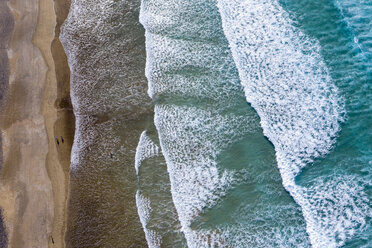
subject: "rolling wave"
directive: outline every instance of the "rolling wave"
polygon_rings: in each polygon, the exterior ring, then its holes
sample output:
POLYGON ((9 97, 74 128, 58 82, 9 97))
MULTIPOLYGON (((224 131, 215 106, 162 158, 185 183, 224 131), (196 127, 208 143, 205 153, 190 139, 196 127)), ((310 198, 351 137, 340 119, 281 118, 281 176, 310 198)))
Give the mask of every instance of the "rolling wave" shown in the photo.
POLYGON ((296 177, 300 175, 302 169, 317 158, 325 156, 331 149, 335 142, 335 138, 340 130, 340 122, 344 121, 344 106, 343 101, 333 83, 326 66, 320 54, 320 46, 316 40, 312 40, 294 26, 288 15, 276 1, 221 1, 217 3, 222 17, 224 30, 233 54, 245 92, 246 98, 252 105, 260 116, 264 133, 274 145, 279 169, 282 176, 284 186, 302 208, 303 214, 306 221, 308 233, 313 247, 334 247, 342 245, 353 236, 357 229, 363 229, 370 214, 370 210, 368 198, 363 188, 352 182, 356 179, 340 175, 341 179, 335 176, 331 179, 320 178, 316 183, 305 186, 296 185, 296 177))
POLYGON ((291 246, 306 247, 308 243, 303 221, 296 206, 280 185, 280 178, 271 159, 270 144, 264 139, 257 114, 245 101, 243 88, 222 28, 220 16, 215 1, 168 1, 155 0, 142 2, 140 20, 146 31, 146 73, 149 83, 149 94, 155 102, 155 124, 158 132, 162 152, 166 161, 170 179, 172 197, 188 247, 240 247, 246 245, 257 247, 280 247, 291 246), (238 163, 232 162, 230 157, 241 157, 238 163), (231 201, 235 202, 236 209, 228 209, 231 201), (276 204, 267 204, 268 199, 274 200, 276 204), (225 221, 220 220, 222 216, 225 221))
POLYGON ((169 177, 164 159, 158 146, 154 141, 148 131, 144 131, 141 135, 137 148, 135 166, 137 173, 139 187, 136 194, 136 203, 140 220, 146 236, 147 243, 150 248, 161 247, 184 247, 186 243, 185 239, 180 229, 181 228, 171 195, 169 177))

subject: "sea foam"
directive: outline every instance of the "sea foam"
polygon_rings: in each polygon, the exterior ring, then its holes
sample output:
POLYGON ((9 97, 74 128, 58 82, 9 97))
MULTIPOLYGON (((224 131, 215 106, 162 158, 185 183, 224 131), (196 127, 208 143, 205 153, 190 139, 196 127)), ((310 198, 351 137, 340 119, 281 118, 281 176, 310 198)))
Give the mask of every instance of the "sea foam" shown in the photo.
POLYGON ((222 18, 224 31, 229 42, 245 93, 247 101, 255 108, 261 119, 261 125, 265 134, 274 145, 279 168, 284 186, 302 208, 311 242, 314 247, 334 247, 342 245, 355 233, 356 229, 363 228, 366 219, 370 214, 367 195, 346 176, 343 181, 320 178, 317 184, 310 186, 299 186, 295 184, 295 179, 304 167, 316 158, 323 156, 329 152, 335 142, 335 138, 340 130, 340 124, 344 119, 344 109, 342 99, 338 94, 330 76, 327 68, 320 54, 320 46, 316 40, 311 39, 294 26, 288 15, 276 1, 268 0, 253 1, 219 0, 218 5, 222 18))
POLYGON ((238 128, 249 122, 249 116, 229 114, 222 115, 216 108, 223 105, 225 109, 232 107, 228 99, 242 98, 241 89, 227 45, 220 45, 223 34, 222 29, 216 32, 213 27, 219 26, 219 19, 205 13, 212 4, 207 1, 198 1, 194 2, 186 1, 142 1, 140 20, 146 30, 146 48, 147 56, 146 75, 149 81, 149 95, 158 102, 155 106, 155 124, 158 131, 161 146, 167 165, 171 184, 172 196, 187 243, 189 247, 203 246, 207 247, 211 244, 221 244, 220 236, 216 230, 192 230, 190 226, 196 217, 206 208, 211 208, 222 195, 231 187, 234 180, 233 172, 217 169, 216 157, 219 151, 230 144, 234 139, 238 140, 247 130, 238 128), (199 107, 192 107, 193 101, 200 102, 199 107), (234 132, 241 129, 242 133, 234 132))
MULTIPOLYGON (((104 0, 72 0, 69 15, 61 29, 60 39, 67 54, 71 75, 71 96, 76 122, 74 144, 71 152, 69 208, 72 213, 69 217, 69 223, 66 233, 66 246, 77 247, 92 247, 102 243, 109 247, 135 246, 142 247, 147 243, 138 216, 134 197, 137 187, 135 170, 132 166, 137 142, 143 129, 146 115, 152 115, 151 101, 147 94, 147 84, 144 71, 145 59, 144 33, 138 21, 139 8, 140 2, 132 0, 126 1, 104 0), (92 214, 93 210, 100 215, 92 214)), ((64 80, 69 80, 68 75, 63 74, 64 80)))
POLYGON ((183 247, 186 243, 183 235, 180 230, 180 226, 171 195, 169 177, 164 159, 159 148, 145 130, 141 135, 136 152, 136 158, 135 167, 137 171, 138 181, 138 190, 136 196, 136 201, 138 213, 140 217, 141 223, 145 233, 147 242, 149 247, 183 247))
POLYGON ((137 191, 136 196, 136 203, 140 220, 144 230, 148 246, 152 248, 160 247, 161 241, 161 237, 154 231, 147 228, 148 221, 150 217, 150 215, 152 211, 150 204, 150 200, 143 196, 140 192, 141 191, 137 191))
MULTIPOLYGON (((245 101, 243 88, 222 28, 220 16, 215 2, 206 0, 194 1, 171 1, 154 0, 142 2, 140 20, 146 30, 146 48, 147 56, 146 73, 149 83, 149 94, 155 102, 155 124, 158 131, 161 149, 166 161, 171 184, 172 196, 183 231, 189 247, 240 247, 248 245, 254 247, 272 247, 296 245, 304 248, 308 242, 303 223, 296 216, 297 207, 292 200, 281 202, 277 195, 286 197, 286 192, 280 187, 274 188, 272 196, 282 204, 280 211, 276 206, 265 204, 269 194, 260 188, 259 182, 263 180, 267 183, 276 176, 277 171, 273 169, 272 163, 265 160, 267 153, 256 164, 248 159, 236 167, 229 161, 221 162, 223 155, 233 156, 235 148, 246 139, 259 140, 269 146, 263 136, 256 113, 245 101), (242 195, 252 197, 252 205, 245 197, 237 200, 237 211, 223 212, 220 207, 229 204, 228 197, 247 189, 242 195), (231 222, 217 225, 213 222, 222 216, 231 222), (249 172, 254 173, 256 168, 261 168, 260 175, 249 176, 249 172), (271 213, 276 210, 285 218, 280 219, 271 213), (247 228, 251 216, 257 226, 251 225, 247 228), (205 217, 212 211, 217 211, 217 215, 205 217)), ((252 144, 250 152, 254 153, 260 149, 252 144)))
POLYGON ((147 159, 156 156, 158 156, 159 152, 159 148, 147 135, 145 130, 141 135, 140 138, 136 151, 135 160, 135 164, 136 174, 139 175, 139 169, 142 162, 147 159))

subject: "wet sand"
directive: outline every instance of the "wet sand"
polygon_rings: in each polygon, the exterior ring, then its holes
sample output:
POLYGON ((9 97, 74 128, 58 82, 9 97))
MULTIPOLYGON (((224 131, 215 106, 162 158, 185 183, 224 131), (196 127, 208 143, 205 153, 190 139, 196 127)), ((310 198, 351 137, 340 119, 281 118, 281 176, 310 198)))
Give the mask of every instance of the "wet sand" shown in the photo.
MULTIPOLYGON (((14 25, 14 20, 10 10, 8 6, 8 0, 1 0, 0 3, 0 110, 3 109, 4 101, 4 96, 6 96, 8 87, 9 79, 9 63, 7 50, 8 48, 8 44, 10 40, 14 25)), ((3 216, 3 212, 1 208, 0 209, 0 248, 6 248, 8 239, 5 227, 3 216)), ((0 173, 3 166, 2 138, 0 134, 0 173)), ((0 208, 1 204, 2 200, 0 200, 0 208)), ((0 113, 3 114, 3 112, 0 113)))
POLYGON ((65 3, 63 13, 56 16, 55 11, 59 11, 60 2, 56 2, 55 7, 53 0, 9 0, 8 5, 14 18, 14 27, 6 50, 9 61, 9 80, 5 85, 8 90, 4 96, 5 101, 2 109, 0 126, 2 133, 3 166, 0 177, 0 206, 3 210, 8 239, 9 247, 64 247, 64 237, 66 218, 66 204, 68 188, 68 176, 71 146, 73 141, 74 121, 69 96, 69 71, 63 51, 56 40, 59 30, 59 26, 69 4, 65 3), (60 141, 62 135, 65 143, 56 144, 56 136, 60 141))
POLYGON ((4 223, 3 221, 2 212, 0 208, 0 248, 6 248, 7 246, 7 235, 5 229, 4 223))

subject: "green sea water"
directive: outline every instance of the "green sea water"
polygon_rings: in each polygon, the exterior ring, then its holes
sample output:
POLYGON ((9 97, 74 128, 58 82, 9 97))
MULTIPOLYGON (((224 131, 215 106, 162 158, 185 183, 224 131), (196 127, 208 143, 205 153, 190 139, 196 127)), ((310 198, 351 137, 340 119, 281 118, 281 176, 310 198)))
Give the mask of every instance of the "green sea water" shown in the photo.
POLYGON ((168 168, 173 200, 189 247, 221 246, 234 247, 368 247, 371 233, 371 210, 370 205, 371 117, 371 43, 370 16, 371 4, 364 2, 284 1, 269 1, 218 1, 142 1, 140 21, 146 29, 147 73, 150 95, 155 101, 155 122, 168 168))
POLYGON ((67 244, 72 247, 134 247, 147 245, 151 247, 371 247, 372 234, 371 219, 371 156, 372 8, 370 1, 340 0, 325 1, 293 0, 148 0, 136 1, 79 1, 75 0, 62 34, 72 73, 72 98, 77 119, 77 130, 72 158, 67 244), (146 75, 150 100, 146 95, 146 75))
MULTIPOLYGON (((372 234, 370 201, 371 197, 371 185, 372 147, 371 143, 372 125, 371 113, 372 93, 371 87, 372 79, 372 30, 371 26, 372 16, 372 3, 368 1, 347 1, 339 0, 327 2, 321 1, 284 1, 280 2, 296 21, 297 26, 319 41, 321 48, 321 53, 328 67, 333 80, 345 102, 346 120, 342 125, 336 142, 329 154, 324 157, 319 158, 299 175, 296 182, 300 185, 328 184, 333 187, 324 189, 325 194, 329 190, 340 191, 333 196, 337 199, 329 198, 332 203, 323 207, 337 208, 341 205, 344 209, 339 209, 337 215, 353 214, 355 207, 352 202, 365 201, 368 205, 364 219, 359 219, 357 225, 352 224, 345 242, 339 242, 346 247, 371 247, 372 234), (350 185, 348 190, 344 185, 350 185)), ((337 240, 345 239, 337 231, 333 230, 339 236, 337 240)))

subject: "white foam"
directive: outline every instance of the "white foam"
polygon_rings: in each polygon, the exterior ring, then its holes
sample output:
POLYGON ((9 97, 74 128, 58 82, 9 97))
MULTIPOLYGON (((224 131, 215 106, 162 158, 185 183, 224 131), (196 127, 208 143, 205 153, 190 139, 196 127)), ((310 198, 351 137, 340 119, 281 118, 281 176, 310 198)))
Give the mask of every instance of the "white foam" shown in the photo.
POLYGON ((160 247, 161 243, 161 237, 154 231, 147 228, 148 221, 150 217, 150 215, 152 211, 150 204, 150 200, 149 200, 145 197, 138 191, 137 190, 136 196, 136 200, 137 208, 140 219, 140 221, 144 230, 147 243, 149 247, 150 248, 155 248, 160 247))
POLYGON ((339 122, 343 121, 343 106, 341 98, 332 82, 327 69, 320 55, 320 47, 316 41, 311 39, 293 26, 287 14, 275 0, 261 0, 255 1, 219 0, 218 5, 222 18, 224 31, 229 42, 235 62, 238 68, 242 84, 244 88, 247 101, 254 107, 261 118, 261 123, 264 133, 275 146, 277 160, 284 186, 302 208, 311 242, 314 247, 335 247, 343 244, 363 222, 368 215, 366 198, 354 198, 353 195, 364 195, 360 191, 353 193, 354 185, 349 182, 339 189, 335 180, 332 184, 306 188, 301 187, 295 184, 295 178, 305 166, 315 158, 326 154, 331 148, 340 129, 339 122), (347 211, 343 203, 332 205, 338 209, 333 211, 326 211, 321 204, 332 198, 342 197, 346 196, 348 204, 355 206, 347 211), (337 230, 337 234, 332 231, 337 230))
POLYGON ((305 209, 312 215, 311 220, 316 222, 308 230, 313 233, 313 237, 316 238, 313 242, 315 247, 323 247, 331 243, 330 247, 342 246, 346 240, 354 235, 358 229, 360 230, 366 228, 366 216, 372 217, 369 200, 367 195, 363 189, 364 182, 353 176, 346 176, 341 175, 330 178, 332 179, 319 178, 315 181, 313 186, 305 189, 303 193, 307 200, 305 209))
POLYGON ((147 159, 153 157, 158 156, 159 152, 159 147, 150 139, 146 133, 146 131, 143 131, 141 135, 139 141, 137 148, 136 147, 135 164, 136 174, 139 175, 139 169, 142 162, 147 159))
MULTIPOLYGON (((232 98, 240 87, 236 78, 232 59, 228 53, 228 47, 200 42, 193 39, 178 39, 182 35, 186 36, 201 32, 198 38, 208 39, 213 36, 213 26, 218 25, 219 20, 215 18, 205 18, 195 19, 192 15, 198 5, 202 6, 204 1, 195 2, 183 1, 142 1, 140 20, 146 30, 146 48, 147 56, 146 73, 149 83, 149 95, 153 98, 166 95, 175 95, 187 98, 193 97, 214 99, 229 105, 228 96, 230 92, 232 98), (195 76, 178 73, 185 68, 200 68, 209 76, 195 76), (207 28, 197 29, 190 22, 202 21, 207 28), (216 80, 210 80, 210 74, 214 75, 216 80), (221 73, 224 68, 224 79, 221 73), (221 81, 227 81, 224 85, 221 81)), ((160 144, 167 163, 171 184, 172 195, 182 228, 189 246, 194 247, 203 240, 206 244, 212 240, 219 240, 217 233, 211 232, 204 233, 191 230, 190 224, 204 209, 213 206, 216 202, 232 185, 234 176, 232 172, 218 170, 216 163, 216 157, 219 151, 231 144, 234 139, 238 140, 242 133, 231 131, 241 129, 243 133, 251 130, 238 128, 249 122, 249 116, 221 115, 213 109, 184 106, 156 104, 155 109, 155 124, 159 133, 160 144)))
MULTIPOLYGON (((94 116, 111 119, 119 116, 126 120, 134 119, 142 114, 152 112, 151 101, 147 95, 146 82, 144 74, 144 44, 138 41, 142 36, 137 17, 139 3, 134 1, 119 2, 114 0, 87 0, 83 1, 72 0, 68 16, 61 28, 60 39, 66 53, 71 73, 71 100, 76 118, 74 143, 71 154, 71 170, 75 169, 81 162, 82 155, 95 144, 95 139, 101 135, 93 126, 98 124, 93 121, 94 116), (125 36, 119 33, 124 32, 125 36)), ((121 142, 116 136, 109 142, 102 142, 103 150, 101 156, 108 159, 108 153, 114 149, 115 142, 121 142)), ((113 156, 112 161, 119 160, 118 156, 113 156)))
MULTIPOLYGON (((155 124, 159 134, 160 145, 166 161, 170 177, 173 200, 189 247, 224 247, 233 242, 237 247, 252 244, 261 237, 250 238, 252 233, 242 232, 238 235, 236 227, 216 227, 192 229, 190 225, 207 209, 211 209, 228 191, 244 181, 237 171, 219 167, 216 160, 219 154, 241 140, 249 133, 255 134, 261 131, 255 113, 241 100, 244 97, 235 65, 222 30, 218 10, 213 1, 169 1, 153 0, 142 2, 140 21, 146 29, 146 50, 147 54, 146 73, 149 83, 149 94, 153 99, 160 100, 155 106, 155 124)), ((276 244, 272 233, 261 239, 276 244)), ((289 237, 283 230, 283 236, 289 237)), ((273 228, 269 230, 277 231, 273 228)))
POLYGON ((68 17, 61 28, 60 39, 66 52, 71 73, 71 97, 75 115, 88 115, 112 112, 121 112, 121 114, 133 119, 144 113, 149 113, 151 109, 150 99, 146 93, 147 82, 144 73, 144 45, 141 41, 142 37, 141 29, 138 25, 138 17, 139 3, 134 1, 127 1, 123 2, 112 0, 99 1, 95 0, 88 0, 82 1, 72 0, 68 17))
POLYGON ((154 247, 159 243, 161 246, 178 247, 186 242, 180 229, 180 225, 176 211, 172 199, 170 188, 169 176, 167 172, 167 168, 165 164, 164 158, 161 153, 158 146, 148 137, 145 130, 142 134, 137 148, 136 159, 136 163, 139 173, 137 173, 138 177, 138 184, 141 195, 146 197, 148 205, 147 209, 151 208, 151 215, 145 214, 149 211, 145 210, 144 216, 146 216, 146 223, 143 227, 146 233, 149 233, 149 245, 154 247))
MULTIPOLYGON (((172 196, 188 246, 195 247, 199 245, 207 247, 212 243, 221 241, 219 235, 214 231, 209 232, 195 231, 191 230, 190 224, 204 209, 212 206, 232 186, 233 176, 231 172, 218 171, 215 161, 218 151, 231 144, 234 138, 238 139, 241 134, 232 132, 232 130, 240 130, 239 126, 249 122, 249 116, 219 115, 218 112, 208 108, 202 109, 184 106, 156 104, 155 109, 155 124, 159 133, 159 137, 162 151, 166 160, 171 183, 172 196)), ((149 95, 154 98, 161 96, 172 95, 188 98, 192 97, 217 99, 229 106, 225 96, 239 88, 235 76, 229 83, 221 84, 221 77, 219 71, 212 62, 216 58, 216 54, 224 54, 228 47, 221 47, 190 40, 180 40, 162 35, 163 27, 160 27, 158 33, 153 33, 156 20, 149 19, 152 15, 145 11, 149 9, 142 6, 140 18, 146 29, 146 48, 147 54, 146 75, 149 81, 149 95), (212 71, 216 78, 215 80, 208 80, 208 76, 190 76, 177 72, 188 66, 202 68, 204 72, 212 71)), ((226 66, 233 66, 232 58, 225 55, 226 66)), ((173 9, 170 14, 177 19, 177 9, 173 9)))
POLYGON ((221 171, 217 168, 216 157, 221 150, 239 137, 239 133, 231 133, 230 136, 225 135, 228 127, 231 130, 240 130, 232 126, 242 124, 242 123, 236 120, 236 117, 232 115, 223 116, 215 115, 210 111, 196 108, 164 105, 155 105, 155 125, 159 131, 161 144, 165 159, 166 159, 171 183, 172 195, 185 236, 190 247, 195 247, 203 241, 206 247, 208 242, 219 242, 221 238, 216 231, 206 232, 199 232, 191 230, 190 225, 194 219, 202 212, 204 208, 211 208, 233 185, 235 180, 233 171, 221 171))

